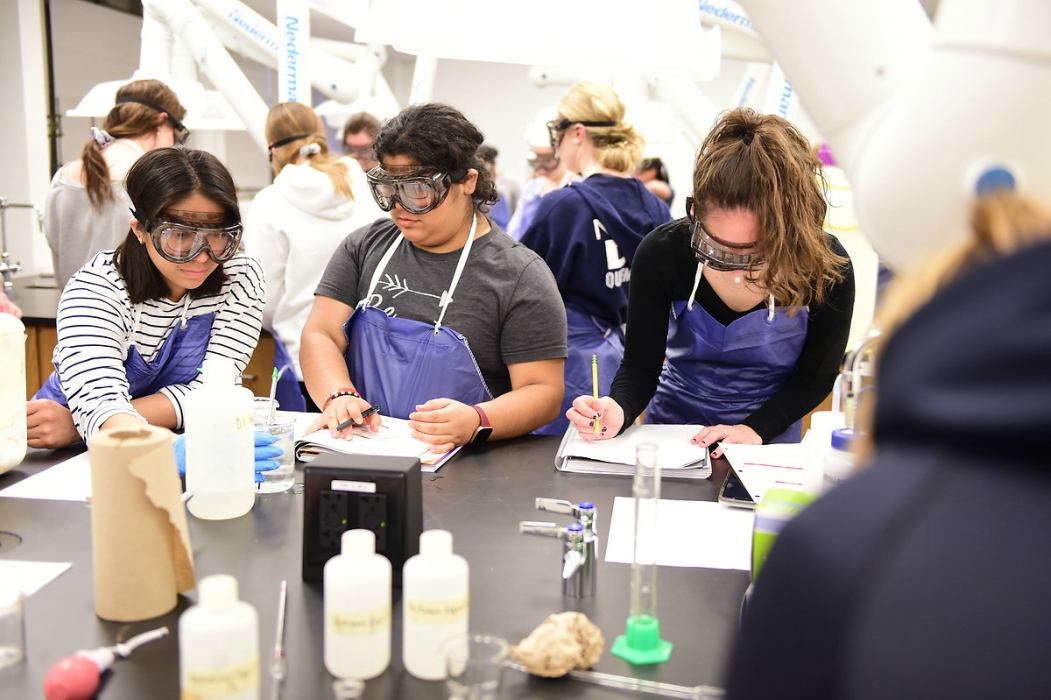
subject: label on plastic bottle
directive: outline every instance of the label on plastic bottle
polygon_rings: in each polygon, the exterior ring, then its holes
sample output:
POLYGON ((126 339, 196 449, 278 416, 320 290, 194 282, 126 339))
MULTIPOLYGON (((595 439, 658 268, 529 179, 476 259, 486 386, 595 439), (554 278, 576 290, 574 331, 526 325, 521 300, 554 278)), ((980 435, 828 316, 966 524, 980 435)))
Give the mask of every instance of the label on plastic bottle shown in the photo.
POLYGON ((259 671, 258 658, 256 657, 239 666, 214 670, 191 669, 187 671, 185 684, 181 687, 181 700, 206 700, 212 698, 222 698, 239 695, 259 687, 259 671))
POLYGON ((250 432, 254 430, 254 413, 250 412, 239 416, 235 415, 232 419, 232 432, 237 433, 246 432, 250 432))
POLYGON ((406 603, 406 611, 409 621, 429 625, 446 625, 467 619, 469 607, 469 599, 466 595, 461 598, 442 600, 418 599, 408 599, 406 603))
POLYGON ((390 628, 391 622, 391 610, 389 605, 369 611, 332 611, 329 615, 330 631, 336 635, 350 637, 369 636, 390 628))

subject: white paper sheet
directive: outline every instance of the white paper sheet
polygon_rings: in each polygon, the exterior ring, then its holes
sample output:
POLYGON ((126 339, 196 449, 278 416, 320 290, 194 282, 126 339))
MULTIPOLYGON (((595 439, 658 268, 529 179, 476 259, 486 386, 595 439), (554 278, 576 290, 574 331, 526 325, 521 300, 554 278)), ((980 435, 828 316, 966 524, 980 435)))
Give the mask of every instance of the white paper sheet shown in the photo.
POLYGON ((22 590, 23 594, 27 597, 32 595, 70 568, 72 563, 46 562, 34 562, 14 560, 0 560, 0 580, 8 585, 12 585, 22 590))
POLYGON ((0 491, 0 497, 77 501, 84 502, 91 497, 91 473, 88 452, 83 452, 12 485, 0 491))
POLYGON ((808 444, 788 443, 764 445, 724 444, 723 450, 726 457, 756 503, 760 502, 768 489, 776 487, 815 493, 820 493, 822 477, 822 466, 813 462, 813 451, 808 444))
MULTIPOLYGON (((654 554, 658 565, 667 566, 725 569, 750 570, 753 515, 751 511, 711 502, 660 499, 657 506, 656 546, 652 546, 652 535, 643 538, 649 545, 640 550, 640 561, 653 561, 654 554)), ((614 502, 604 561, 630 564, 633 558, 635 507, 634 498, 617 497, 614 502)))
POLYGON ((572 426, 569 440, 565 444, 561 455, 565 457, 577 457, 617 464, 634 465, 636 461, 636 448, 642 442, 653 442, 659 445, 658 461, 662 469, 709 468, 706 449, 690 443, 691 438, 701 429, 697 425, 646 424, 629 426, 622 435, 609 439, 590 441, 582 438, 572 426))

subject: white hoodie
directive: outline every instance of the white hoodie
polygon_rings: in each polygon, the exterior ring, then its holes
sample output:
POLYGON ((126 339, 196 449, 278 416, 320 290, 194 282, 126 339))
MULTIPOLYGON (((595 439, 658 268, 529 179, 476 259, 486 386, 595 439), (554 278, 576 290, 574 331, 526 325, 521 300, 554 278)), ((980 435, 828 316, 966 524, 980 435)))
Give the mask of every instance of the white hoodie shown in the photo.
POLYGON ((353 158, 344 158, 354 199, 349 201, 336 191, 327 175, 307 165, 286 165, 271 185, 260 191, 253 200, 245 220, 245 249, 260 261, 265 272, 267 294, 262 324, 283 342, 294 362, 298 380, 303 381, 299 360, 300 337, 313 302, 315 289, 337 246, 353 231, 387 215, 374 202, 364 173, 353 158))

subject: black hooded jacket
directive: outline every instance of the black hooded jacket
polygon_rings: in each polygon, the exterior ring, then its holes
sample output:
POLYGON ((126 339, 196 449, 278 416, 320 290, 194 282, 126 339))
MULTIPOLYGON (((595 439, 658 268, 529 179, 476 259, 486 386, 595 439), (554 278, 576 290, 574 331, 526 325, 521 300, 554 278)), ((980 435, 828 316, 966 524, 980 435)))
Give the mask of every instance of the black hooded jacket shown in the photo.
POLYGON ((1051 244, 1044 244, 967 272, 920 309, 888 342, 879 370, 879 399, 874 431, 877 454, 870 467, 813 504, 784 530, 763 568, 734 650, 728 676, 728 698, 888 699, 1045 698, 1051 695, 1051 326, 1051 244))

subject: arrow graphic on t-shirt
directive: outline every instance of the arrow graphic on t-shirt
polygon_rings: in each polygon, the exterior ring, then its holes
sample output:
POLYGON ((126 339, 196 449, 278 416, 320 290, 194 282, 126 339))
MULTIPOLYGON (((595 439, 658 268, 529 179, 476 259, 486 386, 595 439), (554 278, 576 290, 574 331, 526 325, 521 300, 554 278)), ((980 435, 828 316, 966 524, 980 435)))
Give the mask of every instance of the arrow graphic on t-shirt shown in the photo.
POLYGON ((392 297, 395 298, 406 292, 438 299, 442 298, 438 295, 414 290, 408 286, 408 281, 401 279, 396 275, 392 276, 388 274, 384 274, 384 280, 380 282, 380 286, 386 291, 393 292, 392 297))

